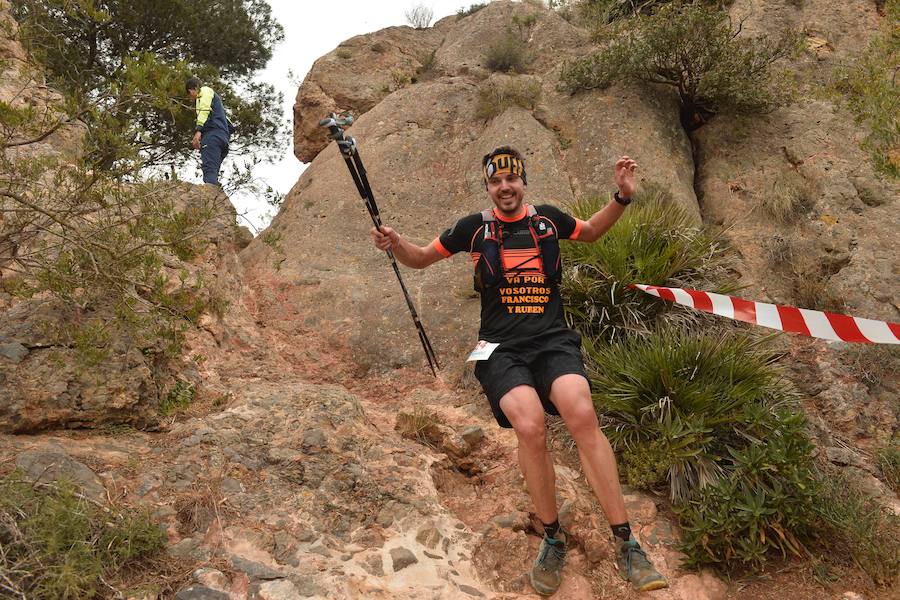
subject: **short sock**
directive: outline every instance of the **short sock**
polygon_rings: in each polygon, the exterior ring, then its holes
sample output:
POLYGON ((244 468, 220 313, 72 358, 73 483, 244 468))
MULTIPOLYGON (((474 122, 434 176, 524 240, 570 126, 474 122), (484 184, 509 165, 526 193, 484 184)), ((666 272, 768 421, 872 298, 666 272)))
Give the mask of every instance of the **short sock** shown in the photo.
POLYGON ((621 541, 626 542, 630 540, 632 535, 630 525, 627 521, 621 524, 615 525, 610 525, 614 536, 621 541))
POLYGON ((556 534, 559 532, 560 528, 558 517, 553 523, 549 524, 542 523, 543 525, 545 536, 549 538, 555 538, 556 534))

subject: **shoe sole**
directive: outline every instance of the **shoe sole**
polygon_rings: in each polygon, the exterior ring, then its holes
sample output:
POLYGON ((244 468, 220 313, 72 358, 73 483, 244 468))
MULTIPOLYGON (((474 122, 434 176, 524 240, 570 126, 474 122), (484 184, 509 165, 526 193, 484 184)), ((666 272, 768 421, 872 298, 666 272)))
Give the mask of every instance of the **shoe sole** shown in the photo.
POLYGON ((550 596, 556 593, 558 587, 551 590, 547 589, 548 588, 543 589, 539 588, 532 576, 529 576, 530 582, 533 588, 539 595, 544 596, 550 596))
POLYGON ((637 591, 641 592, 650 591, 661 589, 668 587, 667 581, 652 581, 637 589, 637 591))

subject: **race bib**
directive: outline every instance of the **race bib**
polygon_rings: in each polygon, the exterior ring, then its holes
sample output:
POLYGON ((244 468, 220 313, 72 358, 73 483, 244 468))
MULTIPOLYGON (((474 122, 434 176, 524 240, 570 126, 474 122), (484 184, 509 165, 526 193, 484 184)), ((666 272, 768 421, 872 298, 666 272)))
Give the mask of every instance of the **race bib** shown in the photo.
POLYGON ((492 352, 501 344, 488 342, 483 340, 479 340, 474 349, 467 358, 466 362, 484 360, 488 359, 492 352))

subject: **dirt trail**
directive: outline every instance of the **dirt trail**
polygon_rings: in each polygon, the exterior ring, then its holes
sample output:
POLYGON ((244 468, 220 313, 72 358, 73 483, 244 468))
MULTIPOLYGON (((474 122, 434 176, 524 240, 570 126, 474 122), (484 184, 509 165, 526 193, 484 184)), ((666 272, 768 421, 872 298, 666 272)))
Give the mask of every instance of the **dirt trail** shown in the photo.
MULTIPOLYGON (((539 522, 532 510, 517 463, 515 434, 497 426, 473 376, 461 384, 432 378, 423 359, 421 370, 403 369, 364 377, 355 372, 349 348, 335 346, 303 325, 301 298, 274 284, 257 281, 252 285, 257 323, 264 323, 263 336, 296 376, 311 383, 330 383, 344 386, 358 397, 372 425, 385 435, 394 435, 397 414, 422 408, 437 421, 458 430, 477 425, 484 433, 484 443, 471 455, 461 458, 426 444, 421 450, 440 456, 430 470, 443 504, 472 531, 483 535, 473 558, 479 576, 501 598, 541 598, 531 591, 526 574, 540 545, 539 522), (303 350, 297 350, 297 339, 303 339, 303 350)), ((670 516, 659 513, 666 508, 665 500, 625 488, 634 528, 660 569, 673 583, 670 589, 639 595, 620 579, 614 567, 614 548, 605 519, 584 478, 572 440, 558 421, 551 423, 549 440, 556 462, 562 521, 573 534, 574 544, 567 561, 564 584, 553 598, 571 600, 594 598, 622 600, 639 598, 701 600, 705 598, 761 600, 789 596, 795 600, 842 598, 845 591, 866 590, 865 599, 890 598, 890 594, 874 590, 858 573, 842 572, 829 588, 816 581, 807 566, 782 563, 766 573, 725 583, 706 571, 699 576, 676 568, 680 557, 670 516)), ((411 333, 410 344, 417 342, 411 333)))

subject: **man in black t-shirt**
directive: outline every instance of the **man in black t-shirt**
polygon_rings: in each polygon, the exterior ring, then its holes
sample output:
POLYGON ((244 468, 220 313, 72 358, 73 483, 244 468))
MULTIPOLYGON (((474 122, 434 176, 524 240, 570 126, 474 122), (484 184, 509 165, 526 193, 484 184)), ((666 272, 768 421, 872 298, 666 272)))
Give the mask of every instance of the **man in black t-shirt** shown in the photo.
POLYGON ((520 467, 537 514, 544 525, 544 539, 530 575, 535 590, 548 596, 559 588, 568 540, 558 521, 554 466, 546 445, 545 412, 561 416, 577 445, 584 472, 606 515, 618 544, 617 561, 621 574, 642 592, 666 587, 666 579, 656 571, 632 535, 617 474, 614 454, 598 423, 581 354, 579 334, 566 326, 559 288, 560 265, 558 240, 595 242, 619 220, 635 191, 635 161, 625 155, 614 164, 614 179, 618 188, 611 202, 585 222, 549 205, 530 206, 523 201, 527 182, 523 158, 514 148, 498 147, 481 160, 486 190, 494 205, 492 210, 463 217, 426 247, 412 244, 390 228, 372 229, 373 242, 380 250, 392 250, 398 262, 413 268, 423 268, 463 250, 470 253, 474 264, 476 285, 481 295, 481 322, 478 345, 469 360, 478 360, 475 370, 499 426, 515 429, 520 467))

